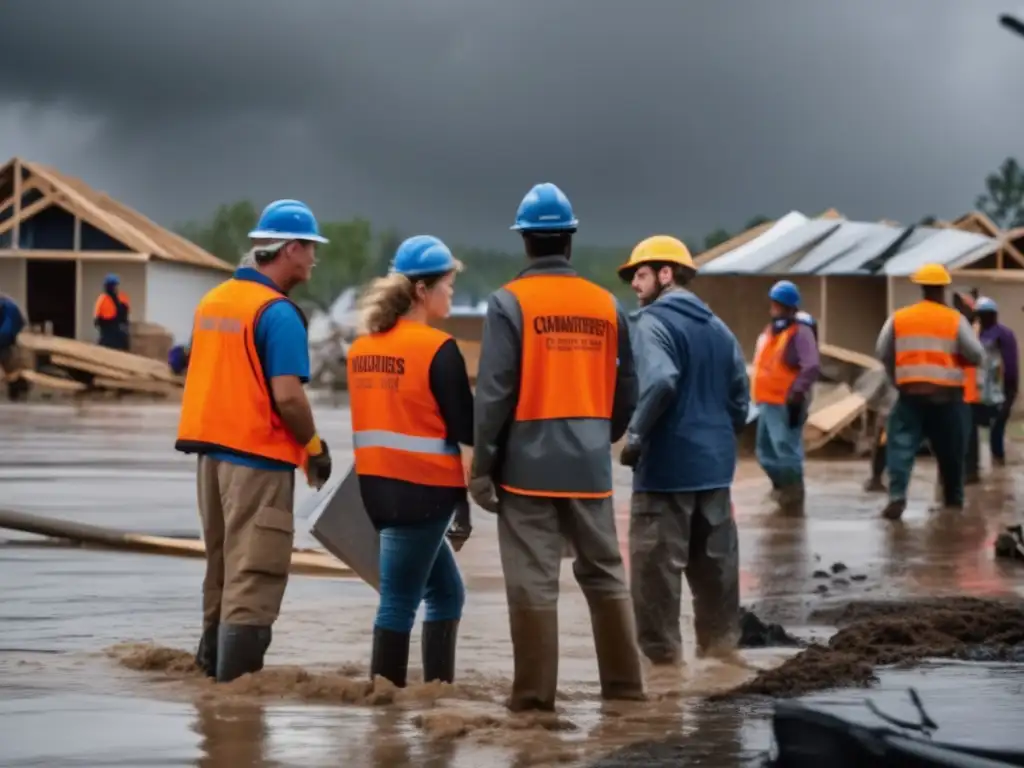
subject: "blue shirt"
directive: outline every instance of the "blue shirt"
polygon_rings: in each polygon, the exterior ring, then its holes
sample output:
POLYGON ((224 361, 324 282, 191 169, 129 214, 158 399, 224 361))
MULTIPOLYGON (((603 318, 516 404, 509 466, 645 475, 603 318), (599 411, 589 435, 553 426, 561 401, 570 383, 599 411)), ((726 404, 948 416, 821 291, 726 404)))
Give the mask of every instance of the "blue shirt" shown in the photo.
POLYGON ((0 351, 14 344, 18 335, 24 326, 24 318, 16 304, 6 297, 0 296, 0 351))
MULTIPOLYGON (((297 309, 290 301, 274 301, 264 310, 257 323, 255 330, 255 345, 266 381, 278 376, 297 376, 304 384, 310 380, 310 365, 307 330, 297 309)), ((225 452, 215 452, 208 454, 213 458, 234 464, 259 469, 292 471, 295 467, 275 460, 240 456, 225 452)), ((235 279, 258 282, 280 291, 274 282, 252 267, 240 267, 235 274, 235 279)))

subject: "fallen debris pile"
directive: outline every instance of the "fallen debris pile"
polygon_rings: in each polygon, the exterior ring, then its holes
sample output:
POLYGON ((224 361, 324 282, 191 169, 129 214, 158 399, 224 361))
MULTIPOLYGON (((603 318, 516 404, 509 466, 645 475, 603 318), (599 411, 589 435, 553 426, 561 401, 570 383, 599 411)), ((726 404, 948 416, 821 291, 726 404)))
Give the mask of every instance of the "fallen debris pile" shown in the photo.
POLYGON ((41 388, 69 393, 101 390, 167 396, 175 394, 183 388, 184 378, 174 374, 165 361, 102 347, 98 345, 50 335, 24 332, 18 335, 17 345, 36 359, 35 363, 18 372, 15 376, 41 388))
POLYGON ((987 600, 972 598, 951 598, 919 601, 851 603, 833 617, 841 628, 825 645, 813 644, 778 667, 761 673, 755 679, 715 698, 732 698, 745 695, 762 695, 780 698, 793 697, 816 691, 849 686, 865 687, 876 681, 875 668, 896 664, 911 664, 931 657, 975 661, 1024 661, 1024 602, 987 600))

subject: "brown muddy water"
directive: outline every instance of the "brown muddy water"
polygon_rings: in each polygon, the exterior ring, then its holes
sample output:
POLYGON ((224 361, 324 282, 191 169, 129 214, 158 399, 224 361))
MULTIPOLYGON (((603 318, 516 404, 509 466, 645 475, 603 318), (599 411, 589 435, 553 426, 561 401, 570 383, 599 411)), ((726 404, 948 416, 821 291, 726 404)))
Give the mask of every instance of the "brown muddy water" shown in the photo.
MULTIPOLYGON (((741 664, 694 660, 691 640, 685 670, 650 670, 651 703, 601 704, 585 602, 564 568, 559 712, 552 716, 507 715, 501 704, 509 689, 511 657, 493 518, 474 510, 474 536, 459 555, 469 589, 456 686, 414 685, 400 692, 365 681, 376 595, 356 580, 297 576, 290 583, 264 673, 218 687, 197 676, 189 661, 199 632, 201 561, 58 546, 26 535, 0 531, 0 766, 304 766, 433 766, 437 768, 564 765, 753 765, 769 745, 770 702, 763 699, 714 698, 751 680, 758 670, 782 665, 794 652, 775 649, 743 651, 741 664)), ((812 463, 806 517, 782 517, 765 501, 766 483, 753 463, 743 463, 735 487, 735 508, 741 535, 743 600, 762 616, 810 638, 826 638, 848 601, 931 596, 1018 597, 1024 595, 1024 567, 993 561, 991 545, 1001 527, 1015 517, 1019 493, 1014 465, 991 473, 963 513, 932 512, 934 467, 925 461, 915 473, 912 502, 903 523, 891 524, 878 517, 883 498, 862 493, 866 462, 812 463)), ((0 405, 0 507, 146 533, 198 535, 193 472, 194 460, 172 452, 176 406, 0 405)), ((917 686, 944 739, 1023 747, 1024 671, 1016 664, 925 661, 922 666, 882 668, 873 690, 826 691, 813 697, 854 713, 866 694, 895 716, 907 716, 906 686, 917 686)), ((345 408, 319 408, 317 418, 342 470, 351 447, 345 408)), ((628 472, 618 468, 621 539, 627 532, 628 472)), ((297 543, 315 546, 305 533, 297 543)), ((910 633, 929 630, 912 623, 910 633)))

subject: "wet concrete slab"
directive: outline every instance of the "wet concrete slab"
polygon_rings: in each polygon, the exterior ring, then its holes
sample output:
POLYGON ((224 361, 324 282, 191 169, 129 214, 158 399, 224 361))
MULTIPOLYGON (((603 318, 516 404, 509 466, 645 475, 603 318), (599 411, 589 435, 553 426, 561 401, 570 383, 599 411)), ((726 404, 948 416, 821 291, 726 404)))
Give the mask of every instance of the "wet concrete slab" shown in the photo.
MULTIPOLYGON (((362 694, 377 594, 359 581, 300 576, 291 580, 268 660, 272 674, 264 687, 223 692, 166 664, 159 650, 194 648, 199 628, 202 561, 45 545, 32 536, 0 531, 0 584, 0 765, 368 765, 580 765, 639 740, 683 739, 686 749, 720 756, 708 765, 741 764, 768 746, 767 705, 708 705, 700 696, 739 685, 754 672, 718 662, 693 662, 692 637, 687 652, 691 662, 685 673, 652 673, 653 703, 633 706, 600 704, 587 609, 567 567, 563 569, 559 716, 556 721, 510 718, 500 706, 511 677, 511 653, 493 518, 476 508, 474 536, 459 555, 469 592, 459 651, 460 689, 412 692, 407 700, 388 703, 362 694)), ((743 599, 762 615, 811 636, 829 631, 810 619, 816 609, 855 598, 937 595, 1024 595, 1024 570, 993 561, 991 544, 999 528, 1016 515, 1018 488, 1014 467, 991 473, 983 489, 972 489, 968 509, 956 515, 932 512, 934 467, 925 461, 915 472, 910 510, 899 525, 878 518, 885 498, 862 493, 866 462, 838 461, 809 466, 806 516, 781 516, 765 499, 767 484, 754 464, 743 463, 734 489, 735 512, 741 533, 743 599)), ((128 530, 198 535, 193 459, 173 452, 176 406, 1 406, 0 415, 0 507, 128 530)), ((976 730, 1000 723, 999 685, 1021 686, 1016 672, 942 666, 929 669, 927 691, 942 699, 940 680, 955 679, 982 703, 976 730)), ((321 407, 317 419, 342 472, 352 457, 347 410, 321 407)), ((617 466, 620 537, 626 540, 629 472, 617 466)), ((768 650, 743 654, 752 666, 777 665, 788 652, 768 650)), ((882 677, 881 695, 901 681, 911 672, 882 677)), ((300 533, 298 545, 315 546, 313 538, 300 533)), ((420 652, 414 638, 413 667, 420 652)))

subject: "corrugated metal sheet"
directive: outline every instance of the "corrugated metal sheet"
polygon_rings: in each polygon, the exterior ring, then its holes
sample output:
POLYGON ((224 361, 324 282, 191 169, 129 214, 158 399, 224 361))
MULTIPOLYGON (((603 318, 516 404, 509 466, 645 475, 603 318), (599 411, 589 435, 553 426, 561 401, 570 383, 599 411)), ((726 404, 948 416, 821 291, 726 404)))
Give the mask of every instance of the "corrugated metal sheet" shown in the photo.
POLYGON ((972 260, 975 253, 992 244, 993 239, 982 235, 949 229, 937 229, 922 227, 917 229, 897 254, 886 262, 880 272, 893 276, 908 276, 926 263, 939 263, 948 267, 961 265, 972 260), (920 234, 921 239, 915 243, 915 237, 920 234))
POLYGON ((832 234, 793 265, 788 272, 792 274, 856 274, 861 272, 863 265, 892 245, 903 230, 883 224, 845 221, 832 234))
POLYGON ((795 211, 778 221, 775 226, 760 236, 700 267, 700 274, 758 274, 775 275, 798 274, 839 275, 873 274, 901 276, 910 275, 924 263, 940 263, 951 269, 964 267, 986 256, 998 247, 994 239, 983 235, 944 228, 916 227, 911 230, 887 224, 815 219, 811 220, 795 211), (882 265, 876 260, 899 244, 899 249, 882 265))
POLYGON ((774 242, 779 238, 807 223, 809 219, 801 213, 794 211, 781 218, 768 230, 756 238, 722 255, 700 268, 699 272, 724 273, 732 272, 731 266, 742 264, 744 260, 764 247, 774 242))
POLYGON ((713 274, 743 274, 770 273, 776 270, 785 272, 785 266, 778 263, 822 240, 841 225, 839 220, 811 220, 798 227, 781 235, 772 242, 762 246, 731 268, 727 264, 723 270, 720 263, 725 257, 711 262, 701 270, 713 274))

